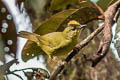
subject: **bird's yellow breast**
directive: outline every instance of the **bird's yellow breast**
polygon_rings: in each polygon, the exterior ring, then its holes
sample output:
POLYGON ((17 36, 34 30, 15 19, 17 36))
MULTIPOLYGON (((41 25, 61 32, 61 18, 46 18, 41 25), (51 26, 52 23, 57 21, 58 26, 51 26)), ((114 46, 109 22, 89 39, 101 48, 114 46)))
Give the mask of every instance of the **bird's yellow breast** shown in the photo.
POLYGON ((59 48, 52 53, 53 56, 64 56, 71 52, 77 43, 77 39, 73 39, 70 43, 69 41, 69 44, 63 47, 59 48))

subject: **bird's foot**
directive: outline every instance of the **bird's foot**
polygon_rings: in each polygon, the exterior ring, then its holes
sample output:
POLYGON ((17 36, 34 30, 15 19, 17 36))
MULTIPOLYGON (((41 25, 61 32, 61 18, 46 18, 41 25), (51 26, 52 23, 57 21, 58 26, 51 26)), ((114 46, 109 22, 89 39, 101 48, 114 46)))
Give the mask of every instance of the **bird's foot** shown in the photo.
POLYGON ((58 64, 58 66, 64 65, 68 63, 67 62, 58 58, 57 56, 53 56, 51 57, 50 55, 49 59, 51 59, 49 61, 53 63, 58 64))
POLYGON ((60 60, 58 63, 59 66, 66 65, 68 63, 66 61, 60 60))

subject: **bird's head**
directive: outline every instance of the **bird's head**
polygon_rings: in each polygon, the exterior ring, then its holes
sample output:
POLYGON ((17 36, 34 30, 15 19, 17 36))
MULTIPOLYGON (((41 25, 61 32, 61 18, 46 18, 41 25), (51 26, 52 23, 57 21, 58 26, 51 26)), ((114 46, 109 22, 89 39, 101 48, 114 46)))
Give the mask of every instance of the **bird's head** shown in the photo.
POLYGON ((79 33, 80 33, 80 32, 84 26, 85 26, 87 25, 82 25, 78 22, 76 20, 72 20, 68 22, 67 26, 64 31, 64 35, 65 34, 70 37, 73 37, 79 33))
POLYGON ((68 26, 71 27, 73 27, 73 30, 77 29, 81 29, 87 25, 82 25, 78 22, 76 20, 72 20, 68 22, 68 26))

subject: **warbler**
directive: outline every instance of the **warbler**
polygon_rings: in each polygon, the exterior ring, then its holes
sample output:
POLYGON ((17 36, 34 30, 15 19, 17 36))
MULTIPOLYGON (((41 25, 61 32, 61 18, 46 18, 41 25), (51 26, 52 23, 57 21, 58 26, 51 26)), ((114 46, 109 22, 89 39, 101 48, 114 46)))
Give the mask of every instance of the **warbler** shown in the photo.
POLYGON ((43 35, 37 35, 39 34, 23 31, 19 32, 19 36, 24 38, 28 38, 26 39, 36 42, 38 46, 40 46, 43 51, 51 58, 53 58, 53 56, 58 56, 56 57, 64 56, 71 52, 73 48, 74 48, 78 41, 78 37, 83 29, 84 26, 86 26, 86 25, 82 25, 78 22, 76 20, 73 20, 69 21, 66 28, 61 32, 53 32, 43 35))

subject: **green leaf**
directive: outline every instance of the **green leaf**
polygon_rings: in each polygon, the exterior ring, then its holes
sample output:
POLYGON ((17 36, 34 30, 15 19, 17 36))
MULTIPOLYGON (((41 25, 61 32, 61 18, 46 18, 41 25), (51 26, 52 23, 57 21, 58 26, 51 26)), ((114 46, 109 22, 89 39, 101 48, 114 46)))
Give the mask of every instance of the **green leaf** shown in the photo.
POLYGON ((79 9, 68 9, 70 10, 65 10, 58 13, 52 16, 51 17, 50 19, 46 21, 36 29, 35 33, 42 35, 45 34, 56 31, 56 30, 63 21, 68 17, 78 10, 79 9))
POLYGON ((68 5, 70 5, 74 8, 78 8, 89 7, 94 7, 94 6, 90 0, 52 0, 51 3, 50 10, 54 11, 55 10, 59 10, 66 9, 68 5))
POLYGON ((90 7, 85 7, 83 8, 75 10, 77 11, 75 12, 65 19, 60 25, 57 30, 57 31, 61 31, 66 27, 68 22, 71 20, 73 20, 73 19, 77 21, 81 24, 85 24, 95 19, 97 19, 98 15, 100 15, 100 14, 97 10, 96 8, 90 7))
POLYGON ((118 0, 100 0, 96 3, 105 11, 107 9, 110 4, 112 4, 118 0))
POLYGON ((22 51, 22 57, 23 61, 28 61, 30 59, 40 55, 45 54, 43 50, 42 52, 42 50, 39 46, 38 47, 36 43, 31 41, 27 41, 27 42, 24 47, 22 51))
MULTIPOLYGON (((73 20, 73 19, 78 21, 82 24, 84 24, 92 20, 97 18, 100 14, 95 8, 91 7, 84 7, 86 8, 74 9, 65 10, 54 15, 48 20, 38 27, 35 32, 36 33, 40 35, 43 35, 48 33, 53 32, 57 30, 58 31, 62 31, 66 26, 67 22, 71 21, 69 20, 73 20)), ((37 44, 31 41, 28 41, 24 47, 23 51, 22 52, 22 58, 25 62, 26 61, 30 59, 43 53, 44 53, 37 44)))
POLYGON ((88 7, 95 7, 96 8, 93 4, 93 2, 89 0, 79 0, 79 6, 78 4, 79 8, 88 7))
POLYGON ((54 11, 55 10, 63 9, 67 7, 67 5, 71 4, 78 3, 78 0, 52 0, 51 3, 50 10, 54 11))

